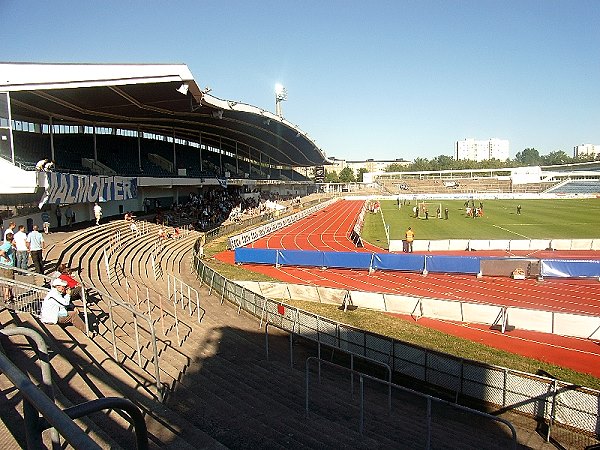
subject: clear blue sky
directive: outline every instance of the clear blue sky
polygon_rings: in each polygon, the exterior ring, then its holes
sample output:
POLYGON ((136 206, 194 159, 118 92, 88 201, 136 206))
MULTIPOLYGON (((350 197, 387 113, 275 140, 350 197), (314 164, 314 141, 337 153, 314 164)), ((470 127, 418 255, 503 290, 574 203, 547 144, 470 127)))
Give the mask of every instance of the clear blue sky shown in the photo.
POLYGON ((200 87, 210 86, 218 98, 240 101, 274 111, 274 86, 278 81, 287 87, 289 100, 283 104, 283 115, 310 135, 327 155, 350 160, 432 157, 453 154, 454 141, 470 137, 483 140, 493 137, 511 140, 510 157, 530 146, 545 154, 560 149, 572 156, 573 146, 583 143, 600 144, 600 0, 325 1, 321 0, 284 1, 63 1, 24 1, 0 0, 0 61, 15 62, 187 63, 200 87))

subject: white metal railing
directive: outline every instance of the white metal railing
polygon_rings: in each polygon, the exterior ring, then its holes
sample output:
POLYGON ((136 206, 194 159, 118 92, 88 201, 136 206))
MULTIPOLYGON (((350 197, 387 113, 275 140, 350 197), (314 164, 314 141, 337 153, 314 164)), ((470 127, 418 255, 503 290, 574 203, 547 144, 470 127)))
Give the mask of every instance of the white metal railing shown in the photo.
POLYGON ((371 292, 352 291, 344 289, 276 282, 252 282, 241 281, 237 283, 250 291, 276 299, 284 300, 293 299, 319 303, 323 301, 343 305, 345 300, 349 300, 353 306, 399 314, 410 315, 417 321, 421 317, 465 323, 478 323, 492 326, 499 325, 504 329, 508 323, 519 329, 591 339, 600 339, 600 317, 583 313, 556 311, 551 311, 489 303, 485 304, 466 300, 452 300, 411 295, 371 292))
MULTIPOLYGON (((3 298, 7 291, 12 291, 13 301, 7 305, 10 309, 22 312, 28 312, 39 318, 42 302, 49 289, 50 284, 53 278, 49 276, 26 270, 15 267, 12 267, 13 273, 18 277, 24 279, 17 279, 13 280, 7 279, 2 279, 4 286, 0 294, 3 298), (41 287, 34 283, 37 281, 41 281, 43 285, 41 287), (29 280, 35 280, 30 284, 29 280)), ((79 281, 81 292, 81 298, 86 334, 89 338, 90 333, 87 298, 87 291, 85 286, 79 281)), ((8 299, 4 298, 6 304, 8 299)))

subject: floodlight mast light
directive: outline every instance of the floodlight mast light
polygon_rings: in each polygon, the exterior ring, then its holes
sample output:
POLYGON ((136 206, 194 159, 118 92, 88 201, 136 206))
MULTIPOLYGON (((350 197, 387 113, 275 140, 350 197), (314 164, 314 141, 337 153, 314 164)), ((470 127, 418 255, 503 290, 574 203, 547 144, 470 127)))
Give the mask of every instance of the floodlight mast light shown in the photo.
POLYGON ((281 102, 287 100, 287 92, 286 88, 282 85, 278 83, 278 84, 275 85, 275 89, 276 111, 276 115, 283 118, 282 113, 281 102))

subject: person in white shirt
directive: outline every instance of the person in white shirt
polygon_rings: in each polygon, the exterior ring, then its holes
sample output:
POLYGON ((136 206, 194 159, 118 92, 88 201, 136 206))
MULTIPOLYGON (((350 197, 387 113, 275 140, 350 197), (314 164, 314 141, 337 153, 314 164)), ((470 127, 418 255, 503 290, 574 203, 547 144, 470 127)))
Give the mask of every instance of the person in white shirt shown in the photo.
POLYGON ((38 232, 39 228, 38 225, 34 225, 32 230, 27 236, 27 243, 31 256, 32 261, 36 272, 42 274, 43 272, 43 251, 45 247, 45 242, 42 233, 38 232))
POLYGON ((29 254, 26 241, 27 240, 27 236, 25 232, 25 225, 19 225, 18 230, 13 237, 13 241, 15 245, 16 255, 16 267, 21 269, 28 270, 28 264, 29 254))
POLYGON ((85 324, 79 315, 79 312, 72 306, 70 296, 67 292, 67 282, 59 278, 55 278, 51 283, 52 287, 42 302, 40 318, 43 323, 50 324, 72 324, 82 332, 86 332, 85 324))
POLYGON ((96 221, 96 225, 98 225, 100 224, 100 220, 102 216, 102 209, 97 202, 96 204, 95 202, 94 210, 94 214, 96 221))
POLYGON ((9 224, 9 227, 4 231, 4 235, 3 237, 5 242, 7 241, 6 237, 8 233, 13 234, 13 238, 15 233, 14 229, 16 228, 16 223, 11 221, 9 224))

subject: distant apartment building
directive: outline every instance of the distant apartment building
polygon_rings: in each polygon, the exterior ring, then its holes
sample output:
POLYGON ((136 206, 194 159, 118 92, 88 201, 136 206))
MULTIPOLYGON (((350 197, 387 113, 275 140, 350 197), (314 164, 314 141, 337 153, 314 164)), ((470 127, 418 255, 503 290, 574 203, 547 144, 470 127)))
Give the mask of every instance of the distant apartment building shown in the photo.
POLYGON ((600 154, 600 145, 588 144, 582 144, 574 147, 574 157, 587 156, 594 156, 600 154))
POLYGON ((504 161, 509 159, 509 141, 507 140, 493 138, 488 140, 476 140, 471 138, 455 142, 455 158, 458 160, 471 160, 480 162, 485 160, 496 159, 504 161))

